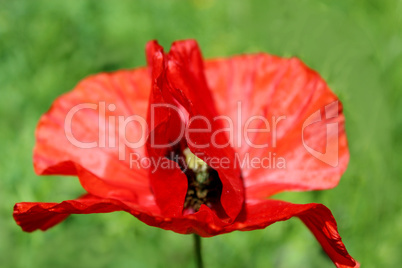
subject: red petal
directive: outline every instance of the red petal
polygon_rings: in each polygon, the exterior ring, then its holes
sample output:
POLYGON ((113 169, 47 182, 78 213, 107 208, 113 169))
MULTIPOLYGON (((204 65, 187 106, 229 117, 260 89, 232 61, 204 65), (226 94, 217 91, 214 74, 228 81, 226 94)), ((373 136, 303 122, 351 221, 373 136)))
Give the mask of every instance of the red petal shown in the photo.
MULTIPOLYGON (((244 198, 243 184, 241 179, 240 170, 235 163, 234 152, 230 146, 224 133, 216 136, 220 144, 229 144, 225 148, 217 149, 212 146, 200 149, 193 145, 194 143, 203 144, 210 143, 211 135, 220 126, 212 120, 217 115, 215 107, 204 77, 201 53, 194 40, 173 43, 170 54, 164 55, 161 47, 155 41, 147 44, 147 58, 152 70, 153 83, 150 101, 150 108, 155 104, 163 104, 172 106, 181 111, 185 108, 185 112, 188 116, 187 122, 196 116, 204 116, 212 124, 211 133, 193 133, 186 137, 187 143, 191 150, 208 163, 212 157, 219 159, 225 158, 230 160, 227 168, 216 167, 223 185, 221 201, 223 207, 230 218, 234 219, 240 211, 244 198)), ((182 211, 187 188, 187 180, 177 166, 175 170, 165 170, 157 169, 155 174, 151 174, 151 184, 158 204, 166 216, 178 216, 182 211), (172 196, 172 192, 177 193, 172 196)), ((153 112, 155 123, 149 137, 154 137, 158 144, 166 144, 175 140, 180 135, 181 121, 179 116, 170 108, 166 108, 158 113, 153 112)), ((166 155, 166 151, 153 149, 148 139, 148 153, 156 161, 166 155)), ((191 125, 196 128, 206 128, 196 124, 191 125)), ((151 114, 149 112, 148 123, 152 125, 150 118, 151 114)))
POLYGON ((284 221, 295 216, 300 218, 307 226, 314 235, 325 251, 337 267, 359 267, 359 264, 350 256, 345 247, 338 232, 336 222, 330 210, 322 204, 293 204, 281 201, 272 200, 259 201, 246 203, 246 207, 239 216, 234 224, 226 227, 224 232, 230 232, 235 230, 250 231, 248 230, 262 229, 278 221, 284 221))
POLYGON ((189 115, 188 121, 193 123, 187 125, 187 130, 203 129, 207 128, 204 120, 195 120, 196 117, 201 116, 207 119, 211 127, 211 132, 189 132, 187 138, 187 143, 192 152, 202 159, 211 166, 218 172, 223 186, 221 198, 221 203, 227 214, 233 221, 240 211, 244 201, 244 192, 239 165, 237 165, 233 148, 229 144, 226 133, 217 131, 223 128, 221 122, 214 120, 218 115, 214 102, 205 79, 203 62, 201 53, 196 42, 192 40, 173 43, 170 53, 168 55, 167 69, 166 74, 169 85, 169 89, 177 101, 185 108, 189 115), (228 160, 228 165, 224 166, 213 165, 210 161, 214 158, 219 160, 224 159, 228 160), (218 145, 226 145, 222 148, 216 148, 211 141, 212 133, 219 134, 215 137, 218 145), (209 145, 203 148, 199 145, 209 145))
MULTIPOLYGON (((96 176, 99 184, 107 185, 107 187, 116 191, 128 190, 139 199, 147 198, 151 195, 148 178, 148 171, 135 164, 130 166, 130 157, 140 158, 145 156, 144 146, 131 148, 125 144, 137 142, 145 136, 144 131, 138 123, 141 119, 145 122, 150 86, 150 77, 147 69, 139 69, 132 71, 121 71, 110 74, 101 74, 84 79, 73 91, 58 98, 47 113, 41 117, 36 133, 37 142, 34 152, 34 164, 37 174, 58 174, 73 175, 77 174, 76 166, 81 166, 96 176), (128 116, 137 115, 136 120, 128 123, 128 116), (94 148, 81 148, 90 145, 89 142, 96 142, 94 148), (68 126, 71 118, 71 128, 68 126)), ((103 196, 97 191, 88 190, 94 195, 103 196)), ((85 178, 81 178, 82 183, 88 185, 91 183, 85 183, 85 178)))
POLYGON ((17 224, 20 225, 23 230, 27 232, 31 232, 39 229, 44 231, 61 222, 71 214, 81 214, 100 213, 104 213, 123 210, 119 205, 117 201, 102 199, 93 196, 89 194, 87 194, 78 199, 74 200, 63 201, 62 203, 39 203, 29 202, 17 203, 14 208, 13 216, 17 224))
POLYGON ((195 213, 181 216, 179 217, 159 217, 139 219, 148 224, 148 225, 158 227, 166 230, 170 230, 182 234, 188 234, 195 233, 201 236, 206 237, 210 237, 219 234, 227 224, 217 217, 216 213, 211 210, 210 208, 205 205, 202 205, 199 211, 195 213))
POLYGON ((143 206, 139 206, 131 202, 121 202, 120 200, 99 198, 89 194, 78 199, 65 201, 58 203, 42 203, 30 202, 18 203, 15 205, 13 215, 16 222, 25 232, 31 232, 39 229, 44 231, 61 222, 71 214, 80 214, 103 213, 118 211, 125 211, 131 214, 148 225, 153 226, 183 234, 195 233, 207 237, 216 234, 222 230, 223 223, 215 214, 211 209, 203 205, 199 211, 193 214, 179 217, 164 217, 154 211, 148 209, 143 206))
POLYGON ((173 98, 163 89, 165 82, 165 56, 162 48, 156 41, 152 41, 147 44, 146 51, 149 68, 152 72, 152 92, 150 96, 147 122, 151 129, 147 142, 147 151, 152 164, 150 176, 150 180, 152 189, 156 202, 160 208, 163 215, 169 217, 174 217, 181 216, 187 189, 187 179, 176 163, 165 158, 167 149, 158 149, 152 144, 168 144, 177 139, 176 125, 180 123, 180 120, 171 109, 160 105, 173 105, 173 98), (161 161, 170 162, 170 168, 161 168, 161 161), (154 105, 159 105, 155 109, 154 105))
MULTIPOLYGON (((249 56, 241 56, 226 60, 217 60, 206 62, 205 71, 208 83, 214 95, 220 113, 229 116, 234 123, 234 146, 241 162, 248 158, 253 159, 264 160, 266 164, 258 168, 251 166, 249 160, 242 168, 245 185, 247 189, 247 195, 255 197, 264 197, 286 190, 307 190, 332 188, 338 184, 341 174, 345 171, 349 158, 341 104, 319 75, 307 67, 300 61, 296 59, 283 59, 265 54, 260 54, 249 56), (265 118, 268 122, 269 132, 250 133, 248 137, 252 144, 247 144, 243 130, 247 121, 255 115, 265 118), (313 124, 307 125, 310 115, 321 117, 323 113, 329 118, 313 124), (330 152, 325 156, 327 128, 330 124, 338 126, 337 132, 333 127, 328 133, 329 138, 328 147, 330 152), (308 148, 324 154, 317 158, 308 151, 308 148), (252 145, 262 145, 268 143, 268 148, 256 148, 252 145), (241 101, 241 119, 238 113, 238 101, 241 101), (303 125, 306 121, 306 126, 303 134, 303 125), (335 144, 337 135, 339 143, 335 144), (287 119, 279 118, 285 115, 287 119), (276 121, 276 131, 273 129, 276 121), (280 166, 278 162, 286 163, 280 166), (335 157, 338 150, 338 158, 335 157), (242 138, 237 139, 238 135, 242 138)), ((255 128, 265 128, 260 119, 253 122, 258 124, 255 128)))
POLYGON ((141 206, 141 208, 156 214, 160 214, 159 208, 156 204, 153 194, 148 194, 149 190, 143 194, 138 194, 134 195, 130 188, 118 187, 108 184, 104 181, 85 169, 77 165, 76 168, 78 172, 78 176, 81 184, 85 190, 97 196, 104 198, 116 199, 117 200, 131 202, 137 205, 141 206))

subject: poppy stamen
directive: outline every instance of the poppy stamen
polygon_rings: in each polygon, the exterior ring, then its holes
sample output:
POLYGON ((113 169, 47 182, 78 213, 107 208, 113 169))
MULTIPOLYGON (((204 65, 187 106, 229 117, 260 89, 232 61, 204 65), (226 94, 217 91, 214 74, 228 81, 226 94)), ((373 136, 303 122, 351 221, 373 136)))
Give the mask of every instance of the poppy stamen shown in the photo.
POLYGON ((198 211, 203 203, 204 204, 211 208, 219 204, 219 202, 222 190, 222 185, 217 171, 209 166, 208 164, 198 157, 187 147, 183 150, 176 150, 176 153, 180 153, 179 159, 182 159, 178 162, 184 174, 187 176, 188 186, 184 204, 184 209, 188 213, 193 213, 198 211))

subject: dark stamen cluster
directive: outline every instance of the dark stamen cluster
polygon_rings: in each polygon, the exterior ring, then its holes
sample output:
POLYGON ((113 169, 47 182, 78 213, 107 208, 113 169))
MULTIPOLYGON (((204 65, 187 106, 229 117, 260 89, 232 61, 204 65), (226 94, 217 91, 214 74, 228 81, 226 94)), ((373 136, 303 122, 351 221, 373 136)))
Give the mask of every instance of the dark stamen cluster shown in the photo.
POLYGON ((220 197, 222 189, 222 184, 219 178, 217 171, 209 167, 208 166, 207 173, 208 173, 207 178, 203 181, 197 180, 197 175, 192 169, 187 169, 185 172, 188 182, 188 187, 187 194, 185 199, 184 208, 187 209, 193 209, 194 211, 198 211, 201 205, 204 204, 210 207, 215 203, 219 202, 220 197))
POLYGON ((222 188, 222 184, 217 171, 210 167, 202 160, 192 153, 187 146, 178 146, 171 151, 172 155, 167 157, 177 162, 183 172, 186 176, 188 181, 188 186, 187 193, 185 198, 184 207, 185 210, 189 210, 195 212, 199 210, 202 204, 212 207, 216 204, 219 204, 222 188))

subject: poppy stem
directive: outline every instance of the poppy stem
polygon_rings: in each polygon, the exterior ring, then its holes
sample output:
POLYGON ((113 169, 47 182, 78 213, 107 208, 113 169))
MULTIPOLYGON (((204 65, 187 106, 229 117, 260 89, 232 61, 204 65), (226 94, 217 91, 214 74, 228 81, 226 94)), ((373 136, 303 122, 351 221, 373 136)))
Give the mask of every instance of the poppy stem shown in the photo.
POLYGON ((202 258, 201 245, 201 237, 199 235, 195 234, 193 234, 194 241, 195 259, 197 265, 195 266, 198 268, 202 268, 204 267, 202 258))

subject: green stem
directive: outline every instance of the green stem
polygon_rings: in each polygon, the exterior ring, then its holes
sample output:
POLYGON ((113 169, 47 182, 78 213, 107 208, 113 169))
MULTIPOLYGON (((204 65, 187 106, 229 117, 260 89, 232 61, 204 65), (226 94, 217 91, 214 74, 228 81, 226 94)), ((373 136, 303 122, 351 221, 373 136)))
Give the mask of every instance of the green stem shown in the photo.
POLYGON ((197 266, 197 268, 202 268, 204 267, 202 258, 201 247, 201 237, 199 235, 195 234, 193 234, 194 240, 195 259, 197 266))

